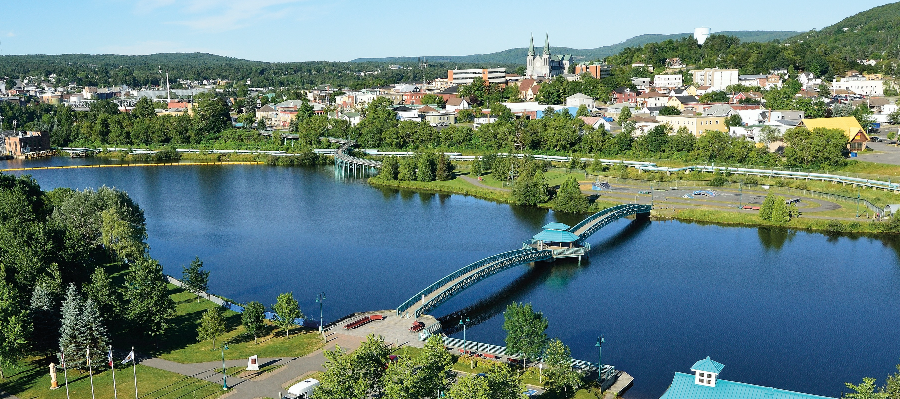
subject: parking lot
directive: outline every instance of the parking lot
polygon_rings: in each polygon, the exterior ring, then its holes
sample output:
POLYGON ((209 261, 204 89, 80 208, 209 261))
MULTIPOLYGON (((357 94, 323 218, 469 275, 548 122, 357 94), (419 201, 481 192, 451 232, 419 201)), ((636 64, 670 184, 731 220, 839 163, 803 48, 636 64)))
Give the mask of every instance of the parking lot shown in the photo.
POLYGON ((882 142, 868 142, 866 146, 874 151, 859 153, 857 159, 863 161, 881 163, 887 164, 900 165, 900 146, 889 144, 882 142))

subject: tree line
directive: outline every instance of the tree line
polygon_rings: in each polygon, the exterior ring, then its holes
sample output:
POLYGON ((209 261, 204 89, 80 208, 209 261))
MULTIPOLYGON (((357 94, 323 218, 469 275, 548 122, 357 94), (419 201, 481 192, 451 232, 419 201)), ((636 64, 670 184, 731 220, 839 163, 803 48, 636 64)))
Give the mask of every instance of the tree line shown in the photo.
POLYGON ((161 264, 149 257, 143 210, 124 192, 104 187, 97 190, 75 191, 64 187, 44 192, 33 179, 0 174, 0 307, 0 318, 5 321, 0 327, 0 369, 25 355, 48 356, 62 352, 69 363, 77 367, 84 365, 86 349, 99 359, 106 355, 107 343, 113 339, 120 343, 152 342, 171 326, 174 304, 169 297, 161 264))

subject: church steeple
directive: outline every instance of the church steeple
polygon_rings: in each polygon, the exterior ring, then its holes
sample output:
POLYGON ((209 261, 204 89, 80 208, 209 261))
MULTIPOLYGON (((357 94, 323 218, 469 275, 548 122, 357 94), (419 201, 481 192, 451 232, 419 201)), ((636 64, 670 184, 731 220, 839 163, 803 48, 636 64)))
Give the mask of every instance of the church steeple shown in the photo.
POLYGON ((534 56, 535 54, 535 50, 533 40, 533 34, 531 37, 530 45, 528 53, 528 56, 534 56))
POLYGON ((545 39, 545 44, 543 50, 543 55, 548 56, 550 55, 549 39, 549 35, 547 33, 545 39))

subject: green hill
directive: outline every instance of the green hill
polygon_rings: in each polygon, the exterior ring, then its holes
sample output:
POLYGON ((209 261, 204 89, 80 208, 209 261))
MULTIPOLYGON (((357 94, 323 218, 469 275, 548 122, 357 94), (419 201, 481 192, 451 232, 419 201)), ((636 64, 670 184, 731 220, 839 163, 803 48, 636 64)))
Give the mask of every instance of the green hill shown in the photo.
POLYGON ((804 42, 812 47, 826 50, 841 55, 847 60, 866 59, 895 59, 900 58, 900 16, 900 3, 893 3, 870 9, 846 18, 835 24, 817 31, 812 31, 800 34, 790 39, 789 42, 804 42))
MULTIPOLYGON (((620 43, 591 49, 576 49, 565 47, 551 47, 551 53, 556 54, 572 54, 576 61, 587 61, 599 59, 616 54, 628 47, 639 47, 648 43, 659 42, 671 39, 677 39, 693 35, 689 33, 682 33, 680 34, 646 34, 634 37, 620 43)), ((480 54, 461 56, 425 56, 428 61, 457 63, 476 63, 502 65, 522 64, 528 48, 522 47, 486 54, 480 54)), ((726 31, 715 34, 738 37, 742 42, 766 42, 778 39, 786 39, 797 35, 796 31, 726 31)), ((387 57, 385 58, 359 58, 350 62, 378 62, 401 63, 417 62, 417 57, 387 57)))

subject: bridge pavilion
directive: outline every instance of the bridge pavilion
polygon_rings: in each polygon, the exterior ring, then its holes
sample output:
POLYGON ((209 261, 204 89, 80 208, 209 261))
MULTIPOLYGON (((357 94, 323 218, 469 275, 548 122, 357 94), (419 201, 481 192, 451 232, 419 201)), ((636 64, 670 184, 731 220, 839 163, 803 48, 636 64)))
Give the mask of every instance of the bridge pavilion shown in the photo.
POLYGON ((532 242, 532 246, 539 250, 552 249, 575 248, 575 242, 579 240, 578 236, 569 231, 570 226, 562 223, 554 222, 543 226, 543 231, 533 236, 532 242))

